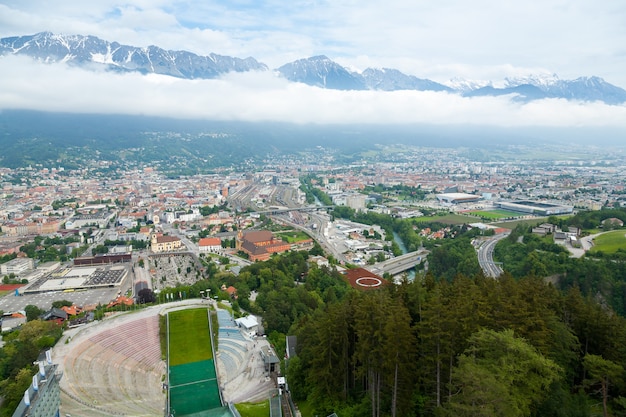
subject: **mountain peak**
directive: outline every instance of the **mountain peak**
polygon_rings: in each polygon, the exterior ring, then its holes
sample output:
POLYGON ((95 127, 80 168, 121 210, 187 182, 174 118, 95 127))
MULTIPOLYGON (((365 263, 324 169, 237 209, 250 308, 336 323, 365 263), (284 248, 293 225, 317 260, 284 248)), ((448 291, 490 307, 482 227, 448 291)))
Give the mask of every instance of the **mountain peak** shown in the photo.
POLYGON ((305 60, 312 61, 329 61, 333 62, 325 55, 316 55, 318 56, 313 56, 305 59, 305 60))
POLYGON ((541 73, 543 74, 530 74, 526 76, 520 77, 506 77, 504 81, 504 87, 514 87, 527 84, 539 87, 546 87, 558 83, 560 80, 557 74, 541 73))
POLYGON ((150 46, 143 48, 106 41, 94 36, 55 34, 51 32, 41 32, 34 35, 0 39, 0 54, 9 54, 28 55, 39 61, 50 63, 59 62, 67 62, 73 65, 82 65, 90 63, 106 64, 110 70, 119 71, 138 71, 144 73, 154 73, 189 79, 202 78, 214 78, 229 72, 262 71, 268 70, 267 66, 251 58, 242 59, 214 54, 207 56, 199 56, 187 51, 167 51, 157 46, 150 46))
MULTIPOLYGON (((595 76, 577 78, 573 80, 562 80, 555 74, 546 73, 532 74, 521 77, 509 77, 498 83, 454 78, 444 85, 431 80, 405 74, 398 70, 384 67, 380 69, 368 68, 361 73, 349 69, 335 62, 325 55, 317 55, 284 64, 275 71, 288 80, 322 88, 341 90, 370 90, 393 91, 401 90, 442 91, 469 96, 510 96, 517 100, 525 101, 549 98, 558 98, 583 101, 601 101, 608 104, 620 104, 626 102, 626 91, 595 76)), ((251 57, 243 59, 211 53, 207 56, 200 56, 184 50, 166 50, 154 45, 142 48, 103 40, 94 36, 55 34, 47 31, 28 36, 11 37, 0 39, 0 55, 25 55, 46 63, 65 62, 74 66, 104 65, 110 70, 119 72, 136 71, 144 74, 153 73, 188 79, 205 79, 216 78, 229 72, 267 71, 268 67, 251 57)))
POLYGON ((279 67, 277 71, 285 78, 289 80, 323 88, 343 90, 364 90, 366 87, 361 76, 349 71, 324 55, 319 55, 308 58, 295 61, 279 67))

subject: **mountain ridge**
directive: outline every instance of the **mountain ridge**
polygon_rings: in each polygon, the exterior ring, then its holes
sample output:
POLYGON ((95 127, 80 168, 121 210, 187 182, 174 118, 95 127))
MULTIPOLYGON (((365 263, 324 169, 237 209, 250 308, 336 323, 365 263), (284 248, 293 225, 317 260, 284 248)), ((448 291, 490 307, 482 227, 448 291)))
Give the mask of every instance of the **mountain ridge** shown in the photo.
POLYGON ((0 54, 4 55, 8 53, 26 55, 44 62, 52 63, 57 62, 65 62, 80 65, 88 63, 96 63, 107 65, 111 70, 120 71, 137 71, 144 74, 154 73, 189 79, 204 78, 215 78, 223 74, 234 71, 239 72, 254 70, 268 70, 267 66, 250 57, 243 59, 220 55, 211 53, 207 56, 200 56, 187 51, 169 51, 153 45, 143 48, 106 41, 91 35, 56 35, 50 32, 42 32, 34 35, 4 38, 0 39, 0 54))
MULTIPOLYGON (((600 101, 610 105, 626 103, 626 90, 595 76, 577 78, 573 80, 562 80, 555 74, 542 74, 523 77, 507 78, 501 83, 475 81, 456 78, 445 84, 407 74, 393 68, 368 68, 359 73, 345 68, 323 54, 286 63, 273 71, 289 81, 334 90, 357 90, 392 91, 407 90, 445 92, 469 97, 488 96, 509 96, 516 101, 529 101, 548 98, 584 101, 600 101)), ((135 71, 144 74, 153 73, 188 79, 214 79, 231 72, 269 71, 268 66, 252 57, 240 58, 214 54, 203 56, 182 50, 166 50, 156 46, 138 47, 107 41, 91 35, 60 35, 49 32, 41 32, 33 35, 9 37, 0 39, 0 55, 25 55, 46 63, 66 62, 71 65, 82 66, 89 64, 105 65, 109 70, 122 72, 135 71)))

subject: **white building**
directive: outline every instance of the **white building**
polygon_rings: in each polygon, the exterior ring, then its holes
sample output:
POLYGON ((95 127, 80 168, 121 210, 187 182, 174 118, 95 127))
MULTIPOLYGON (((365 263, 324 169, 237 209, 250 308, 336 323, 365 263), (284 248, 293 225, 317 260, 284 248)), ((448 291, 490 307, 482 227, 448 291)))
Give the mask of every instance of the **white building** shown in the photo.
POLYGON ((192 209, 191 213, 184 211, 164 212, 162 216, 165 223, 173 223, 177 221, 184 222, 189 222, 200 219, 202 216, 199 211, 199 209, 192 209))
POLYGON ((241 328, 243 328, 248 334, 253 335, 255 334, 258 328, 258 319, 254 316, 250 315, 241 318, 235 319, 236 324, 241 328))
POLYGON ((0 265, 0 274, 5 275, 14 274, 18 276, 25 273, 30 270, 34 269, 34 260, 31 258, 15 258, 5 263, 0 265))
POLYGON ((221 238, 212 237, 214 238, 201 238, 198 243, 199 252, 203 253, 207 253, 211 252, 214 253, 218 252, 222 249, 221 242, 221 238))
POLYGON ((356 193, 355 194, 351 194, 346 196, 345 202, 347 206, 357 211, 364 210, 366 206, 365 201, 366 201, 366 197, 364 194, 356 193))
POLYGON ((92 226, 96 226, 101 229, 106 228, 110 221, 115 217, 116 213, 114 212, 97 212, 99 213, 87 214, 80 214, 74 215, 71 219, 66 222, 66 229, 79 229, 83 227, 92 226))

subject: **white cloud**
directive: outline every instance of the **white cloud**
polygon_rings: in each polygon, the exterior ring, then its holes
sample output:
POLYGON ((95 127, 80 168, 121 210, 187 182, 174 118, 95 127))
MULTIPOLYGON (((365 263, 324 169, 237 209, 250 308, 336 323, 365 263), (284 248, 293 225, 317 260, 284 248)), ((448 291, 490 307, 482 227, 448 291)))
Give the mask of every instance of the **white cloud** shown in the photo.
POLYGON ((0 36, 25 35, 47 30, 58 33, 95 35, 107 40, 140 46, 157 45, 167 49, 187 49, 200 54, 214 53, 242 57, 252 56, 274 68, 296 59, 323 54, 350 66, 361 67, 367 62, 374 66, 394 67, 416 76, 444 81, 456 76, 479 79, 494 79, 538 69, 542 72, 553 72, 566 79, 595 75, 626 88, 626 24, 626 11, 622 0, 604 0, 601 5, 585 0, 538 0, 495 2, 491 0, 442 0, 438 1, 372 0, 296 0, 289 2, 274 0, 219 2, 168 0, 106 0, 76 4, 75 0, 28 0, 14 1, 0 0, 0 36))
POLYGON ((515 102, 506 97, 484 97, 468 98, 446 93, 407 91, 386 92, 372 91, 346 91, 326 90, 296 83, 291 83, 269 72, 255 73, 234 73, 217 80, 186 80, 160 75, 143 76, 136 73, 119 74, 101 71, 90 71, 61 64, 39 64, 26 57, 7 56, 0 59, 0 109, 26 109, 86 113, 131 114, 222 120, 277 121, 304 123, 374 123, 383 124, 426 123, 446 125, 457 124, 470 124, 492 126, 601 126, 626 127, 626 106, 609 106, 602 103, 579 103, 562 100, 542 100, 524 104, 515 102))

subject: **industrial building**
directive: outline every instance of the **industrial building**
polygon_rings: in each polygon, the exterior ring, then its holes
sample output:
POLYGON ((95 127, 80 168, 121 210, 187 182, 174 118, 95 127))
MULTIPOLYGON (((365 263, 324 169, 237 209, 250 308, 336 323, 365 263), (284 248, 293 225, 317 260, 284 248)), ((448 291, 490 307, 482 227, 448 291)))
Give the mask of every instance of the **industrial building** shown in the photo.
POLYGON ((546 216, 564 214, 568 214, 573 212, 573 206, 569 206, 528 200, 520 200, 522 201, 499 202, 495 202, 493 206, 506 210, 542 216, 546 216))
POLYGON ((436 196, 439 201, 443 203, 451 204, 468 203, 475 202, 479 201, 482 197, 478 195, 469 194, 465 193, 443 193, 441 194, 437 194, 436 196))
POLYGON ((39 278, 30 283, 27 287, 20 289, 20 293, 39 293, 53 291, 70 291, 83 289, 106 288, 120 287, 129 273, 129 266, 116 264, 111 266, 72 267, 62 268, 51 273, 43 275, 39 278))
POLYGON ((116 214, 115 212, 102 211, 97 213, 89 214, 78 214, 74 215, 71 219, 66 222, 66 229, 78 229, 82 227, 95 226, 101 229, 106 228, 108 224, 112 221, 116 214))
POLYGON ((4 275, 8 275, 13 274, 19 276, 34 269, 34 259, 30 258, 16 258, 0 265, 0 274, 4 275))

